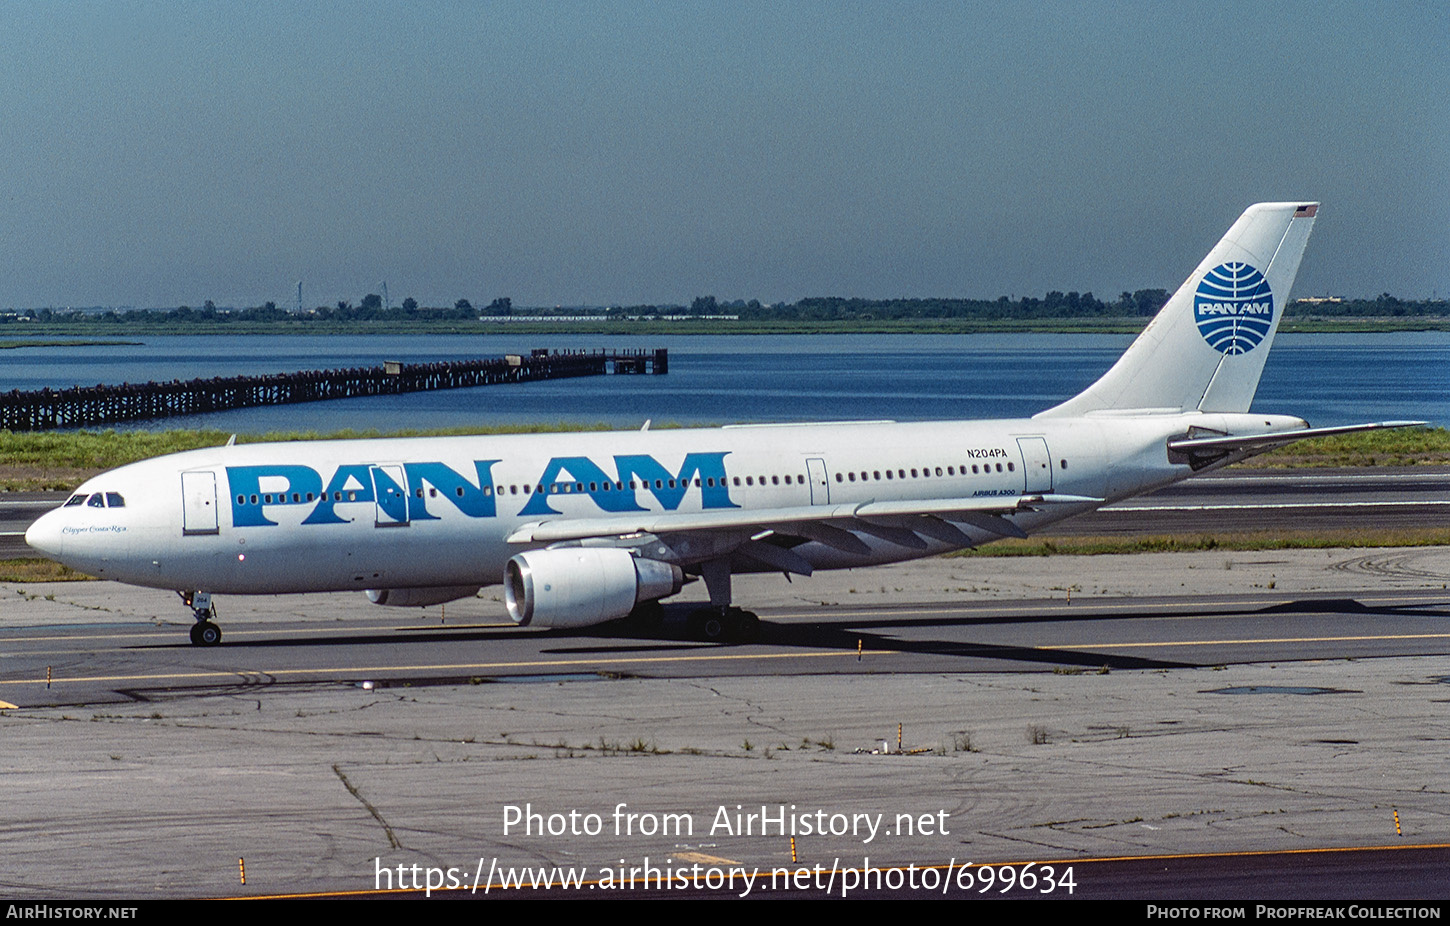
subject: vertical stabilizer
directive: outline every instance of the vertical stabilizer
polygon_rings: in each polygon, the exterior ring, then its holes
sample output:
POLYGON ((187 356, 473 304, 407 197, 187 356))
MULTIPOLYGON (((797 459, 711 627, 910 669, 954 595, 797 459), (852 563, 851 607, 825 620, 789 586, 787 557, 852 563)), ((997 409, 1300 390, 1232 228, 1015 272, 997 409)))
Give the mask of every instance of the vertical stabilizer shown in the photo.
POLYGON ((1107 373, 1079 395, 1042 413, 1038 417, 1079 416, 1093 411, 1139 409, 1201 410, 1207 412, 1248 412, 1316 215, 1318 203, 1264 203, 1249 207, 1107 373))

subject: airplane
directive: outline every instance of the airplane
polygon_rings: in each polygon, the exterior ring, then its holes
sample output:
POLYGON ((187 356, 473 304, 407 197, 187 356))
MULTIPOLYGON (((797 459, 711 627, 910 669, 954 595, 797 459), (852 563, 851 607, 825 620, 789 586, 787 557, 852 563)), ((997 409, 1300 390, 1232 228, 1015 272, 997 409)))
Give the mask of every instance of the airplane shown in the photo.
POLYGON ((746 641, 758 630, 758 618, 732 601, 732 575, 759 571, 808 576, 814 571, 893 563, 1027 535, 1048 525, 1308 437, 1421 423, 1398 421, 1313 429, 1300 417, 1251 413, 1250 406, 1320 204, 1291 202, 1256 204, 1244 212, 1114 365, 1082 393, 1029 418, 905 423, 867 421, 621 432, 403 438, 227 445, 147 459, 92 478, 25 533, 29 546, 85 574, 140 586, 176 590, 193 612, 192 643, 212 646, 222 640, 212 595, 363 591, 378 606, 426 606, 477 595, 483 586, 502 583, 508 616, 520 627, 574 629, 616 620, 658 621, 664 600, 702 578, 710 600, 688 617, 692 633, 705 640, 746 641))

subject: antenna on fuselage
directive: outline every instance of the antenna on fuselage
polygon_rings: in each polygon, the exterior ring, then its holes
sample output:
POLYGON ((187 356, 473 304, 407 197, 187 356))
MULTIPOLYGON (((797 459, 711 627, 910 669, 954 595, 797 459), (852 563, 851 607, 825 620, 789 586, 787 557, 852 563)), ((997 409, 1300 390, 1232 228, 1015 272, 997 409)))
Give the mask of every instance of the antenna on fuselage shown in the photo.
POLYGON ((652 419, 647 419, 643 424, 640 430, 644 432, 648 431, 652 422, 652 419))

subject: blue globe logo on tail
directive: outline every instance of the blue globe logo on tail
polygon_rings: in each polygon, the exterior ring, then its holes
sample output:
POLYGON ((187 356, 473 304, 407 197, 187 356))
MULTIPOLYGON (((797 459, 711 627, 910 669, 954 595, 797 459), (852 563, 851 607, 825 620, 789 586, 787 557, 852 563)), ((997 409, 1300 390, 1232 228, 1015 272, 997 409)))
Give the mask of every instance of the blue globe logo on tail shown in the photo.
POLYGON ((1263 274, 1249 263, 1230 262, 1219 265, 1205 275, 1197 288, 1194 299, 1195 321, 1202 336, 1211 347, 1224 354, 1235 355, 1247 353, 1260 344, 1270 331, 1274 320, 1274 305, 1272 292, 1263 274))

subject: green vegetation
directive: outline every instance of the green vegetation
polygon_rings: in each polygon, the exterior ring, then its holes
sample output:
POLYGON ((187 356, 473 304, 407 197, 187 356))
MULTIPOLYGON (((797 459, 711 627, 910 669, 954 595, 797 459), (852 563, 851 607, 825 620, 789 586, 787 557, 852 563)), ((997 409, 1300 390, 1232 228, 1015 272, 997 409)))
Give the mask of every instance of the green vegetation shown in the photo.
POLYGON ((1380 530, 1372 529, 1271 532, 1230 532, 1214 534, 1170 534, 1126 538, 1114 536, 1078 536, 1034 537, 1023 540, 1008 538, 977 549, 958 551, 945 555, 953 557, 990 557, 1159 553, 1209 551, 1262 551, 1296 549, 1365 548, 1450 545, 1450 530, 1428 528, 1416 530, 1380 530))
MULTIPOLYGON (((0 314, 0 326, 23 324, 28 334, 298 334, 597 333, 641 335, 682 334, 1075 332, 1135 333, 1169 298, 1167 289, 1145 289, 1102 300, 1089 293, 1051 291, 1041 298, 1001 296, 995 299, 868 299, 814 296, 794 303, 761 304, 758 300, 721 302, 712 296, 697 297, 690 305, 648 305, 555 309, 515 309, 506 297, 479 311, 463 298, 450 307, 424 308, 408 298, 397 308, 384 308, 381 297, 371 293, 357 306, 345 301, 298 314, 272 304, 242 309, 221 309, 209 302, 200 308, 89 311, 40 309, 0 314), (598 320, 560 320, 584 315, 598 320)), ((1373 299, 1312 298, 1293 301, 1285 308, 1282 330, 1297 332, 1450 330, 1450 300, 1403 300, 1384 293, 1373 299)))
POLYGON ((1450 465, 1450 431, 1441 428, 1411 428, 1355 433, 1305 440, 1251 459, 1244 466, 1258 468, 1344 467, 1450 465))
POLYGON ((0 583, 40 582, 91 581, 92 577, 78 572, 58 563, 46 559, 26 558, 24 559, 0 560, 0 583))
MULTIPOLYGON (((70 489, 99 472, 155 456, 221 445, 231 436, 228 432, 174 430, 161 432, 108 430, 103 432, 0 432, 0 491, 70 489)), ((1450 465, 1450 432, 1443 428, 1419 428, 1349 434, 1304 441, 1250 460, 1245 466, 1260 468, 1450 465)), ((580 425, 554 423, 389 432, 347 430, 325 434, 309 431, 238 435, 238 443, 310 440, 609 430, 608 424, 580 425)), ((668 423, 654 428, 679 427, 668 423)))
MULTIPOLYGON (((122 431, 14 432, 0 430, 0 491, 68 490, 100 472, 160 455, 223 445, 233 435, 219 430, 122 431)), ((479 434, 536 433, 609 429, 603 424, 580 426, 559 423, 447 429, 423 431, 411 430, 383 433, 376 430, 346 430, 325 434, 310 431, 280 432, 236 436, 239 443, 479 434)), ((666 424, 653 427, 666 428, 675 426, 666 424)))
MULTIPOLYGON (((498 323, 469 320, 421 319, 410 321, 327 321, 315 320, 175 323, 162 321, 128 324, 121 329, 128 335, 264 335, 291 336, 430 334, 508 334, 512 335, 599 334, 634 336, 689 335, 876 334, 1077 333, 1137 334, 1148 321, 1142 318, 1002 318, 998 319, 938 318, 813 320, 807 319, 754 320, 661 319, 578 321, 552 321, 542 316, 536 321, 498 323)), ((1353 333, 1450 330, 1450 315, 1400 318, 1351 318, 1287 317, 1279 330, 1292 333, 1353 333)), ((80 321, 38 329, 50 334, 104 335, 118 332, 117 325, 80 321)))

